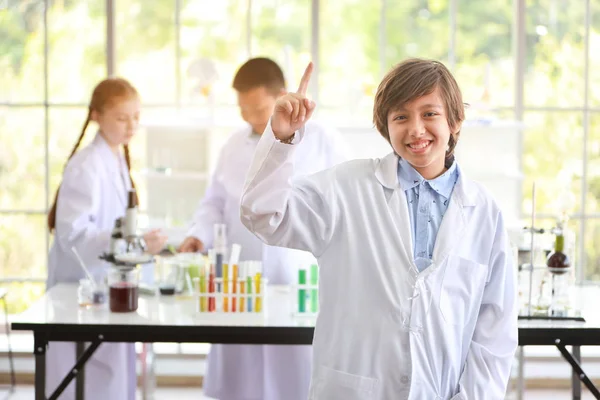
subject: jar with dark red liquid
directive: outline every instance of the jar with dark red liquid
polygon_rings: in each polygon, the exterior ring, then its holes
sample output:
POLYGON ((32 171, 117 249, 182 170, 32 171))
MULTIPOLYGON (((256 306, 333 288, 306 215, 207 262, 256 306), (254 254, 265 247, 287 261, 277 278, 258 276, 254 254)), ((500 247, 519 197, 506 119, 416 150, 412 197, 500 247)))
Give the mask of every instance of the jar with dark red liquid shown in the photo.
POLYGON ((139 270, 136 268, 125 269, 119 268, 111 268, 108 275, 109 297, 109 307, 112 312, 132 312, 137 310, 138 306, 139 284, 139 270))

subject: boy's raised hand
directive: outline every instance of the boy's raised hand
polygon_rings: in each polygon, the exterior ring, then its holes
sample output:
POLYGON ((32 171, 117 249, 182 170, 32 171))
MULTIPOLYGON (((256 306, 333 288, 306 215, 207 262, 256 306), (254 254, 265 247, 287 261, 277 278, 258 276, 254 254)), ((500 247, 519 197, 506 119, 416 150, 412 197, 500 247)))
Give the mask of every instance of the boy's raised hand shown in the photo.
POLYGON ((310 61, 303 75, 297 93, 288 93, 277 100, 271 121, 271 125, 274 135, 280 140, 284 141, 290 139, 296 130, 301 128, 312 115, 316 105, 315 103, 307 98, 306 94, 313 68, 313 63, 310 61))

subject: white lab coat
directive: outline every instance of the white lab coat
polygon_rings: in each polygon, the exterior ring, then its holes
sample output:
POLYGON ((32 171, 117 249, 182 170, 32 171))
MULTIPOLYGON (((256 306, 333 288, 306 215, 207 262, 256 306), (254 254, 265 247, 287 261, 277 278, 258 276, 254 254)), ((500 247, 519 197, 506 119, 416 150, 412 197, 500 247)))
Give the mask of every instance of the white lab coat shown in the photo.
MULTIPOLYGON (((251 128, 247 127, 232 135, 228 140, 221 151, 211 183, 193 219, 193 225, 189 234, 202 240, 206 248, 212 247, 214 223, 223 223, 227 225, 228 244, 239 243, 242 247, 240 260, 263 260, 263 276, 269 279, 270 284, 292 284, 296 276, 296 267, 308 265, 315 260, 310 253, 281 248, 266 246, 244 227, 240 221, 239 206, 244 181, 260 136, 251 133, 251 128)), ((208 360, 208 366, 204 381, 204 393, 208 396, 222 400, 303 400, 307 398, 310 379, 311 361, 310 346, 212 345, 208 360)), ((311 121, 307 128, 315 133, 299 147, 295 158, 296 174, 309 174, 332 166, 346 159, 346 147, 338 133, 311 121)))
MULTIPOLYGON (((309 177, 291 180, 294 168, 291 160, 297 145, 286 145, 275 141, 272 131, 268 128, 258 146, 242 196, 241 215, 243 223, 266 243, 311 251, 319 261, 320 312, 317 320, 313 345, 313 371, 309 398, 315 400, 485 399, 490 400, 503 399, 517 342, 517 319, 515 271, 501 212, 486 190, 462 175, 456 185, 436 239, 431 266, 419 273, 413 261, 411 232, 405 194, 397 179, 398 158, 393 153, 382 159, 351 161, 309 177)), ((299 143, 310 138, 311 132, 299 131, 296 139, 299 143)))
MULTIPOLYGON (((70 248, 74 246, 96 279, 101 281, 105 276, 110 265, 98 259, 99 255, 109 251, 110 236, 115 220, 124 215, 127 204, 127 191, 132 188, 124 158, 119 161, 103 138, 98 133, 92 143, 75 154, 66 167, 58 196, 55 234, 49 257, 47 288, 63 282, 77 282, 85 276, 70 248)), ((113 399, 134 400, 136 386, 135 349, 133 344, 117 343, 102 343, 85 366, 85 399, 90 400, 100 400, 113 399)), ((46 392, 50 395, 75 364, 75 344, 64 342, 50 342, 47 353, 46 392)), ((62 399, 74 399, 74 380, 59 398, 62 399)))

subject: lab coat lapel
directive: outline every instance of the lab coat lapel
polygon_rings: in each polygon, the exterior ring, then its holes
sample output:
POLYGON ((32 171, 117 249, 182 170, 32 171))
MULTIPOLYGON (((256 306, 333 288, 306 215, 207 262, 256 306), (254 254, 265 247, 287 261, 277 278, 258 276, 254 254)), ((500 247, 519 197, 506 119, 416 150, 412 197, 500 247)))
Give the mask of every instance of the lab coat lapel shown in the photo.
POLYGON ((478 188, 470 181, 464 177, 463 173, 459 170, 459 178, 453 191, 449 205, 444 215, 437 235, 433 253, 433 263, 440 263, 447 257, 450 252, 462 239, 472 214, 467 208, 476 207, 478 195, 478 188))
POLYGON ((405 261, 406 265, 413 266, 412 238, 410 220, 405 193, 398 183, 397 175, 398 161, 398 156, 392 153, 382 159, 377 167, 375 174, 378 181, 383 185, 391 218, 395 226, 398 237, 404 251, 405 261))
POLYGON ((127 205, 127 201, 126 194, 127 188, 123 186, 124 184, 121 174, 121 169, 120 164, 114 153, 113 153, 108 144, 98 132, 94 140, 94 145, 101 154, 101 158, 107 174, 108 179, 111 183, 124 210, 127 205))
POLYGON ((438 263, 446 258, 451 249, 462 239, 465 229, 467 223, 462 204, 459 204, 454 195, 453 195, 447 210, 444 215, 437 235, 433 253, 433 262, 438 263))

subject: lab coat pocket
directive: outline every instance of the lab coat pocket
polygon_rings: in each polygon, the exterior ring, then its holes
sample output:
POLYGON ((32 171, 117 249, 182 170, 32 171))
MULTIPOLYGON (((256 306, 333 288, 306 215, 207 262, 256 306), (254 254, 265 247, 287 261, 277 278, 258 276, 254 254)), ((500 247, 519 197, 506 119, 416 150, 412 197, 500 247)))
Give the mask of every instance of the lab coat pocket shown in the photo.
POLYGON ((319 366, 318 375, 318 381, 315 399, 322 400, 372 400, 378 398, 379 383, 378 379, 351 374, 323 366, 319 366))
POLYGON ((451 325, 465 325, 478 309, 477 305, 479 304, 487 278, 487 266, 455 255, 449 255, 444 273, 440 296, 440 310, 445 322, 451 325))

